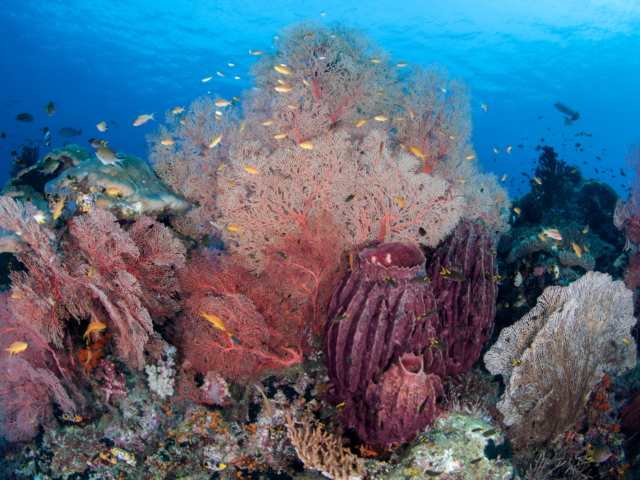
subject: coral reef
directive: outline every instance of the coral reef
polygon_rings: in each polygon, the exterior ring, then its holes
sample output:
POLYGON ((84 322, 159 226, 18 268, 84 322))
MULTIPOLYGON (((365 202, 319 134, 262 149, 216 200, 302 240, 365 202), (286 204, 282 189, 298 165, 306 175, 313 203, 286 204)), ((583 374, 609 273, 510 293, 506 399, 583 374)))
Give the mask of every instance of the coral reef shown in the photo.
POLYGON ((119 219, 129 219, 141 214, 155 217, 184 210, 188 207, 188 203, 174 195, 157 177, 144 161, 132 155, 125 155, 119 166, 105 165, 98 159, 94 157, 87 158, 77 166, 67 169, 64 174, 48 182, 45 187, 45 194, 61 196, 74 187, 78 193, 93 193, 95 208, 111 212, 119 219))
POLYGON ((569 429, 584 417, 584 408, 589 394, 607 371, 611 374, 620 374, 636 365, 635 343, 630 336, 630 330, 637 322, 633 316, 632 293, 620 282, 613 282, 607 274, 591 272, 567 287, 548 287, 538 301, 537 306, 513 326, 503 329, 497 342, 484 357, 486 366, 493 375, 501 374, 507 387, 497 406, 509 427, 509 436, 517 447, 545 442, 557 443, 569 429))

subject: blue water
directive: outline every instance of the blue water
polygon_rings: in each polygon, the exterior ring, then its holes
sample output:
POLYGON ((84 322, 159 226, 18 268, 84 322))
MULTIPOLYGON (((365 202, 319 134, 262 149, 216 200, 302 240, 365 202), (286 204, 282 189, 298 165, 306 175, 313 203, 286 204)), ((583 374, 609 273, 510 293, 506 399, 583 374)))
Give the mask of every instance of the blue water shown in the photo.
POLYGON ((510 193, 514 196, 522 178, 519 172, 529 172, 540 140, 555 147, 562 158, 583 168, 584 175, 608 182, 624 197, 627 178, 619 176, 628 143, 635 142, 640 134, 638 126, 640 62, 640 5, 633 1, 460 1, 302 1, 297 0, 245 1, 105 0, 101 2, 74 0, 3 0, 0 10, 0 130, 9 136, 0 140, 0 182, 7 181, 12 158, 10 151, 34 138, 41 147, 41 155, 49 149, 38 142, 46 125, 53 131, 52 149, 65 141, 55 134, 61 127, 83 128, 83 136, 68 141, 90 148, 86 140, 91 137, 107 140, 112 148, 146 158, 145 135, 156 127, 153 121, 137 128, 131 125, 139 114, 156 112, 156 119, 162 123, 166 109, 186 105, 202 94, 218 92, 226 99, 251 86, 247 70, 254 59, 248 49, 270 49, 278 28, 301 19, 314 19, 322 23, 343 21, 362 28, 402 62, 445 65, 453 76, 461 76, 472 91, 474 146, 486 169, 517 178, 510 193), (559 101, 580 112, 580 119, 569 127, 563 125, 563 115, 552 106, 559 101), (23 126, 16 126, 15 115, 29 111, 36 120, 23 126), (58 111, 49 118, 42 108, 51 99, 58 111), (563 133, 582 144, 584 153, 562 138, 563 133), (111 129, 104 134, 95 125, 105 120, 111 129), (595 174, 606 163, 615 173, 595 174), (573 137, 578 132, 592 133, 593 137, 573 137), (506 154, 506 146, 513 145, 512 155, 506 154), (203 83, 201 79, 213 75, 211 82, 203 83), (488 104, 488 114, 479 104, 488 104), (215 75, 220 69, 227 77, 215 75))

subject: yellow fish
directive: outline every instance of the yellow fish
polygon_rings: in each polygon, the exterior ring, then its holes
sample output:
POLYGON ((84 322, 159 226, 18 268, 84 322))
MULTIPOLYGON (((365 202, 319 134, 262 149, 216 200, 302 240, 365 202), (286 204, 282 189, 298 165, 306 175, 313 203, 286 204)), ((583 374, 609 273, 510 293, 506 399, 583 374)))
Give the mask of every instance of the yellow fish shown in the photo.
POLYGON ((521 213, 521 209, 517 207, 513 207, 515 208, 513 209, 516 214, 520 215, 521 213))
POLYGON ((502 199, 503 194, 499 194, 494 200, 494 202, 498 202, 500 199, 501 197, 502 199))
POLYGON ((362 118, 358 120, 356 124, 356 127, 360 127, 366 123, 367 121, 367 119, 366 118, 362 118))
POLYGON ((219 171, 223 169, 229 165, 226 163, 222 163, 217 167, 217 171, 219 171))
POLYGON ((155 120, 153 116, 155 112, 149 115, 145 114, 141 115, 137 117, 133 124, 133 126, 139 126, 143 124, 144 124, 150 120, 155 120))
POLYGON ((467 180, 462 178, 460 178, 459 177, 458 182, 463 183, 467 183, 467 180))
POLYGON ((578 246, 575 242, 571 242, 573 249, 577 256, 581 258, 582 256, 582 251, 579 245, 578 246))
POLYGON ((159 142, 163 145, 175 145, 175 141, 171 138, 166 138, 160 141, 162 142, 159 142))
POLYGON ((542 183, 541 179, 537 178, 539 177, 534 177, 534 181, 538 184, 541 185, 542 183))
POLYGON ((418 157, 421 158, 421 159, 425 157, 424 153, 423 152, 419 146, 415 145, 411 145, 410 148, 413 153, 418 157))
POLYGON ((177 114, 181 113, 185 110, 184 106, 182 107, 175 107, 172 111, 173 114, 177 114))
POLYGON ((504 174, 501 178, 501 180, 503 183, 506 179, 508 175, 509 174, 504 174))
POLYGON ((587 252, 589 252, 589 248, 587 244, 585 244, 583 248, 584 248, 585 252, 589 253, 587 252))
POLYGON ((468 161, 469 160, 476 158, 476 154, 470 154, 465 157, 468 161))
POLYGON ((351 252, 349 255, 350 269, 353 270, 353 264, 354 256, 351 252))
POLYGON ((98 130, 101 132, 105 132, 109 129, 108 128, 105 121, 102 122, 96 125, 98 130))
POLYGON ((241 132, 244 130, 247 122, 247 120, 244 120, 240 125, 238 131, 241 132))
POLYGON ((386 122, 390 120, 389 117, 387 117, 383 115, 378 115, 373 118, 377 121, 383 122, 386 122))
POLYGON ((291 70, 287 67, 282 65, 277 65, 274 67, 276 71, 285 75, 292 75, 292 74, 291 70))
POLYGON ((228 225, 227 228, 228 229, 231 231, 237 232, 241 232, 243 228, 235 225, 228 225))
POLYGON ((588 233, 589 229, 589 228, 588 224, 582 231, 583 235, 584 234, 588 233))
POLYGON ((226 328, 222 320, 217 316, 213 314, 208 314, 202 311, 199 311, 199 313, 216 327, 226 332, 226 328))
POLYGON ((213 138, 209 146, 210 149, 214 147, 218 144, 219 144, 223 137, 223 135, 222 134, 213 138))
POLYGON ((395 199, 398 204, 401 208, 405 208, 405 203, 403 198, 399 196, 395 196, 395 199))
POLYGON ((313 150, 315 146, 313 142, 309 141, 304 141, 299 144, 299 146, 305 149, 309 150, 313 150))
POLYGON ((264 126, 269 126, 275 123, 276 122, 272 119, 269 119, 264 122, 263 123, 264 126))
POLYGON ((261 171, 253 167, 249 166, 245 167, 244 166, 245 171, 246 171, 251 174, 256 175, 261 175, 261 171))
POLYGON ((285 93, 293 91, 293 87, 292 87, 288 85, 279 85, 274 88, 275 90, 276 91, 280 93, 285 93))
POLYGON ((511 154, 511 151, 512 147, 513 146, 509 145, 506 150, 508 154, 511 154))
POLYGON ((63 209, 65 204, 66 196, 63 196, 55 205, 53 212, 53 218, 54 220, 58 218, 62 212, 63 209))
POLYGON ((110 187, 105 190, 105 193, 116 196, 121 196, 123 195, 121 189, 114 187, 110 187))
POLYGON ((91 322, 88 326, 88 327, 85 333, 84 332, 83 338, 87 338, 93 331, 100 331, 106 328, 106 324, 99 322, 91 322))
POLYGON ((226 181, 228 185, 233 186, 235 185, 235 182, 231 180, 228 180, 226 181))
POLYGON ((409 112, 412 119, 414 119, 416 115, 416 112, 411 109, 410 108, 409 112))
POLYGON ((186 125, 186 120, 184 119, 180 119, 180 124, 185 125, 186 125))
POLYGON ((18 353, 23 351, 26 350, 26 349, 28 345, 24 342, 16 341, 11 344, 9 348, 8 348, 4 350, 11 351, 10 356, 15 353, 18 353))
POLYGON ((227 101, 227 100, 222 99, 215 102, 215 105, 219 107, 225 107, 231 105, 232 103, 231 101, 227 101))
POLYGON ((294 110, 298 109, 298 106, 294 104, 289 104, 286 106, 290 109, 294 110))
POLYGON ((288 136, 288 132, 282 132, 275 135, 274 136, 275 139, 279 139, 286 138, 288 136))

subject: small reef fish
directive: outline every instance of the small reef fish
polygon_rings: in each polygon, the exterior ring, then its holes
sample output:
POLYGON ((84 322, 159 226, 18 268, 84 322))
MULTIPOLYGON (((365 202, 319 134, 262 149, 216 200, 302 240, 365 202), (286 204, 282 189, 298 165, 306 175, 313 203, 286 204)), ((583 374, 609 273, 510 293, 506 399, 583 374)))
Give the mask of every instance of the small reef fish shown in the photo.
POLYGON ((425 157, 425 156, 423 152, 419 146, 415 145, 411 145, 410 148, 410 149, 417 157, 421 158, 421 159, 425 157))
POLYGON ((127 465, 132 466, 136 466, 136 461, 135 456, 131 453, 127 451, 117 447, 113 447, 110 451, 113 456, 120 460, 124 461, 127 465))
POLYGON ((242 227, 241 227, 234 225, 228 225, 226 228, 231 231, 236 232, 240 232, 242 231, 242 227))
POLYGON ((249 166, 245 167, 244 166, 244 170, 251 174, 256 175, 262 175, 261 171, 253 167, 249 166))
POLYGON ((287 93, 293 91, 293 87, 285 84, 286 85, 279 85, 274 88, 274 90, 280 93, 287 93))
POLYGON ((486 104, 481 103, 481 108, 485 110, 485 112, 489 113, 488 112, 488 105, 486 104))
POLYGON ((274 68, 276 71, 282 74, 287 75, 292 75, 292 74, 291 70, 287 67, 282 65, 276 65, 274 68))
POLYGON ((44 212, 38 211, 33 217, 39 225, 45 223, 46 219, 46 216, 44 212))
POLYGON ((499 195, 495 197, 494 202, 498 202, 500 199, 501 198, 503 197, 503 194, 499 194, 499 195))
POLYGON ((175 107, 172 111, 173 114, 176 115, 181 113, 185 111, 185 107, 184 106, 182 107, 175 107))
POLYGON ((534 180, 537 184, 542 185, 542 182, 540 178, 536 177, 534 177, 534 180))
POLYGON ((287 311, 287 313, 293 313, 298 311, 299 309, 299 307, 294 307, 296 308, 293 308, 287 311))
POLYGON ((88 140, 90 141, 89 142, 93 148, 98 148, 107 142, 100 140, 92 138, 88 140))
POLYGON ((514 284, 516 287, 520 287, 521 286, 523 282, 523 278, 521 273, 519 272, 518 271, 514 279, 514 284))
POLYGON ((508 175, 509 174, 504 174, 501 178, 501 180, 503 183, 506 179, 508 175))
POLYGON ((53 115, 56 111, 56 109, 54 103, 51 101, 49 101, 45 108, 45 110, 48 116, 49 116, 53 115))
POLYGON ((249 50, 249 54, 252 55, 260 55, 264 52, 260 50, 249 50))
POLYGON ((587 234, 589 230, 589 226, 587 224, 587 226, 583 228, 582 232, 583 234, 587 234))
POLYGON ((161 144, 166 146, 171 145, 175 145, 175 140, 174 140, 171 138, 166 138, 160 141, 161 144))
POLYGON ((121 190, 122 189, 120 189, 116 187, 110 187, 105 190, 105 191, 108 195, 119 196, 124 196, 121 190))
POLYGON ((582 257, 582 251, 579 245, 574 242, 571 242, 571 244, 576 255, 580 258, 582 257))
POLYGON ((390 285, 394 288, 397 288, 398 286, 396 282, 392 279, 389 277, 383 277, 384 280, 390 285))
POLYGON ((68 414, 64 413, 62 416, 63 419, 70 422, 78 423, 82 422, 83 418, 82 416, 75 414, 68 414))
POLYGON ((224 107, 228 106, 232 104, 232 102, 227 100, 222 99, 217 101, 216 100, 215 105, 218 107, 224 107))
POLYGON ((118 158, 115 151, 105 144, 104 143, 101 147, 96 150, 96 154, 97 158, 101 160, 104 165, 114 165, 123 161, 123 159, 118 158))
POLYGON ((82 130, 81 128, 77 130, 70 127, 66 127, 58 131, 58 135, 63 138, 71 138, 77 135, 77 136, 81 136, 82 130))
POLYGON ((255 387, 257 388, 261 395, 265 404, 267 414, 271 420, 272 417, 273 419, 273 412, 270 404, 269 401, 264 392, 260 387, 254 384, 255 387))
POLYGON ((299 144, 299 146, 305 149, 309 150, 313 150, 315 146, 313 142, 309 141, 304 141, 299 144))
POLYGON ((487 247, 484 251, 486 254, 490 255, 497 256, 497 252, 492 248, 491 247, 487 247))
POLYGON ((433 478, 440 476, 443 472, 441 472, 430 470, 426 470, 424 473, 430 477, 433 478))
POLYGON ((554 240, 562 241, 563 238, 559 230, 555 229, 548 229, 548 230, 543 227, 542 228, 543 230, 542 234, 554 240))
POLYGON ((276 122, 273 119, 269 119, 263 122, 264 127, 265 126, 269 126, 276 122))
POLYGON ((512 147, 513 146, 509 145, 506 150, 508 154, 511 154, 511 151, 512 147))
POLYGON ((465 280, 466 280, 466 278, 462 273, 456 272, 449 272, 443 275, 445 279, 457 282, 461 282, 465 280))
POLYGON ((100 331, 106 328, 107 327, 104 323, 98 322, 91 322, 88 326, 87 330, 86 331, 83 336, 83 338, 88 338, 88 337, 92 332, 96 331, 100 331))
POLYGON ((279 133, 274 135, 275 140, 276 139, 280 139, 285 138, 290 134, 287 132, 281 132, 279 133))
POLYGON ((285 253, 280 251, 275 251, 276 255, 280 257, 281 259, 286 260, 288 259, 288 257, 285 253))
POLYGON ((386 122, 390 120, 389 117, 382 115, 378 115, 374 117, 375 120, 381 122, 386 122))
POLYGON ((248 120, 243 120, 245 121, 242 121, 239 127, 238 131, 241 132, 245 129, 247 121, 248 120))
POLYGON ((494 147, 493 149, 496 154, 499 154, 500 153, 500 149, 498 147, 494 147))
POLYGON ((287 106, 289 109, 296 110, 298 109, 298 106, 294 104, 288 104, 287 106))
POLYGON ((232 342, 234 344, 238 346, 242 346, 242 344, 241 342, 234 334, 227 332, 227 334, 232 342))
POLYGON ((12 356, 15 352, 16 354, 25 350, 27 350, 26 349, 28 345, 24 342, 16 341, 11 344, 9 348, 8 348, 4 350, 9 351, 11 352, 9 356, 12 356))
POLYGON ((599 463, 605 462, 607 460, 611 457, 611 451, 607 444, 600 444, 599 445, 595 445, 590 448, 587 452, 589 461, 599 463))
POLYGON ((433 309, 419 316, 418 318, 428 318, 437 314, 437 309, 433 309))
POLYGON ((467 159, 465 160, 470 160, 476 158, 476 154, 470 154, 465 157, 467 159))
POLYGON ((212 148, 219 144, 223 137, 223 135, 222 134, 213 138, 208 147, 211 149, 212 148))
POLYGON ((208 314, 202 311, 199 311, 200 315, 210 322, 216 327, 221 330, 226 331, 226 326, 225 326, 223 321, 217 316, 213 314, 208 314))
POLYGON ((483 437, 488 438, 496 434, 498 430, 499 429, 492 429, 482 433, 483 437))
POLYGON ((410 280, 411 285, 412 284, 417 285, 425 285, 430 283, 430 280, 426 277, 416 277, 410 280))
POLYGON ((518 207, 514 207, 514 211, 517 215, 521 215, 521 213, 522 213, 520 208, 518 207))
POLYGON ((56 220, 60 215, 61 214, 65 204, 66 196, 63 196, 55 205, 53 211, 53 219, 56 220))
POLYGON ((336 323, 339 322, 344 319, 350 317, 350 313, 346 313, 342 315, 340 315, 335 317, 330 320, 332 323, 336 323))
POLYGON ((96 125, 97 129, 101 132, 105 132, 109 129, 108 128, 105 121, 103 121, 96 125))
POLYGON ((365 118, 361 118, 357 121, 356 126, 356 127, 360 127, 366 123, 367 123, 367 119, 365 118))
POLYGON ((144 114, 139 116, 134 120, 133 125, 134 126, 138 126, 142 125, 146 123, 150 120, 155 120, 153 116, 155 112, 151 114, 144 114))
POLYGON ((470 462, 470 464, 474 464, 479 462, 485 457, 479 457, 475 459, 470 462))
POLYGON ((396 196, 395 199, 398 204, 401 208, 405 208, 405 203, 403 198, 399 196, 396 196))
POLYGON ((458 272, 458 273, 462 272, 463 268, 461 264, 453 264, 450 266, 450 270, 453 272, 458 272))
POLYGON ((27 113, 20 113, 22 114, 18 114, 15 119, 19 121, 26 122, 31 122, 35 119, 34 118, 31 114, 27 113))
POLYGON ((407 62, 399 62, 397 65, 397 66, 403 68, 401 67, 405 67, 409 65, 407 62))
POLYGON ((42 170, 41 170, 40 174, 48 175, 54 172, 57 168, 60 165, 58 160, 54 160, 52 159, 45 163, 42 170))
POLYGON ((202 82, 206 82, 210 81, 213 77, 214 76, 210 76, 208 77, 207 77, 203 79, 202 78, 202 82))

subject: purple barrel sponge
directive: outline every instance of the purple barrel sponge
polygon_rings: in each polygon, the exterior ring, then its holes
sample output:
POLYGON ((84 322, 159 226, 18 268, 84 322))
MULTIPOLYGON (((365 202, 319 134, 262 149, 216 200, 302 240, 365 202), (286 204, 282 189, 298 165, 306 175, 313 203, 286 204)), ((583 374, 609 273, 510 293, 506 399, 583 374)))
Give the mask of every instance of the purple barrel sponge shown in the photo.
POLYGON ((444 395, 440 377, 433 374, 426 375, 423 368, 423 357, 412 354, 405 354, 390 368, 382 375, 378 383, 370 383, 366 395, 366 404, 370 410, 364 421, 356 424, 356 431, 362 440, 370 444, 389 443, 389 439, 393 439, 393 443, 402 443, 411 440, 417 431, 425 427, 432 422, 436 415, 444 395))
POLYGON ((427 266, 427 276, 431 281, 430 287, 434 293, 438 307, 437 338, 448 346, 445 376, 452 376, 468 372, 473 364, 480 356, 483 344, 490 338, 493 328, 493 320, 495 316, 498 284, 501 279, 498 275, 494 246, 498 241, 485 226, 467 223, 463 223, 456 230, 454 234, 445 241, 445 245, 437 250, 427 266), (445 272, 454 272, 459 268, 465 280, 460 282, 450 280, 445 272))
POLYGON ((497 272, 492 246, 496 240, 484 226, 463 223, 435 254, 425 269, 425 257, 417 246, 397 242, 368 246, 354 259, 353 266, 336 287, 327 310, 327 319, 323 334, 324 360, 332 386, 328 400, 335 404, 345 403, 341 410, 340 422, 342 426, 355 429, 362 440, 369 444, 383 443, 388 445, 410 440, 417 431, 435 420, 441 400, 441 380, 446 376, 467 372, 479 356, 482 346, 491 333, 495 307, 497 272), (405 418, 405 413, 415 406, 414 390, 422 395, 416 419, 405 418), (413 358, 421 358, 419 369, 416 362, 413 358), (414 386, 405 389, 405 383, 414 386))

